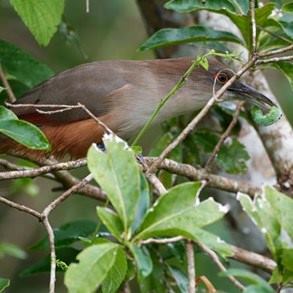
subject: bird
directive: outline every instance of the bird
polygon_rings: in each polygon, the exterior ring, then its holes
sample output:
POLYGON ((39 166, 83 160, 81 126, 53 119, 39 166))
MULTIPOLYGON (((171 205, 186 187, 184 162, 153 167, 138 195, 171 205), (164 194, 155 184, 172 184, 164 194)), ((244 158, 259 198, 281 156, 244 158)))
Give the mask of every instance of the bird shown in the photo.
MULTIPOLYGON (((102 138, 106 129, 81 108, 74 108, 69 111, 54 111, 50 114, 38 110, 37 105, 73 105, 82 104, 103 123, 116 134, 125 140, 131 139, 144 125, 162 99, 192 64, 194 58, 190 57, 146 60, 115 60, 97 61, 77 66, 60 73, 30 90, 16 101, 15 105, 28 105, 19 107, 10 107, 20 119, 36 124, 43 132, 52 146, 49 152, 28 149, 6 137, 0 136, 0 153, 13 151, 23 156, 29 155, 42 156, 54 155, 59 158, 68 155, 72 158, 83 158, 92 143, 102 143, 102 138)), ((233 76, 232 70, 225 64, 213 57, 209 62, 208 71, 200 66, 196 67, 183 86, 168 100, 153 123, 156 125, 172 117, 192 112, 201 109, 216 91, 233 76)), ((275 104, 260 92, 236 79, 224 94, 224 99, 241 99, 256 105, 266 112, 275 104)))

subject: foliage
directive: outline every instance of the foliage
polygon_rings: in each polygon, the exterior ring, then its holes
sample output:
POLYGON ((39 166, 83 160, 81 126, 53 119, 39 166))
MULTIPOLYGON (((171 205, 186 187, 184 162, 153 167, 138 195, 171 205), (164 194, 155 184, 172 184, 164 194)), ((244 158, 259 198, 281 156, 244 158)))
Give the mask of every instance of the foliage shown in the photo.
POLYGON ((113 136, 104 137, 105 153, 94 146, 88 152, 88 166, 94 177, 110 194, 109 199, 116 211, 98 207, 98 215, 109 232, 114 236, 121 246, 106 240, 99 244, 94 244, 85 249, 78 257, 80 261, 78 265, 72 263, 65 275, 65 283, 71 292, 78 292, 82 287, 83 292, 92 291, 111 275, 113 280, 124 280, 125 272, 125 261, 115 261, 118 253, 122 254, 120 258, 124 259, 128 249, 133 256, 139 280, 149 276, 153 270, 153 262, 147 246, 141 246, 142 241, 155 237, 183 236, 204 243, 225 256, 233 253, 225 242, 217 241, 217 236, 204 231, 204 227, 222 218, 228 210, 211 198, 201 202, 198 197, 201 189, 201 183, 188 183, 177 185, 161 197, 149 208, 149 200, 141 200, 141 196, 149 198, 149 190, 145 187, 147 183, 137 167, 134 152, 122 141, 113 136), (95 278, 91 282, 91 274, 86 278, 80 278, 77 285, 76 274, 83 274, 88 275, 89 269, 99 273, 100 279, 95 278), (118 182, 115 187, 122 187, 112 193, 113 182, 118 182), (129 168, 123 168, 126 160, 133 176, 129 176, 129 168), (133 223, 137 221, 141 223, 137 228, 133 230, 133 223), (143 180, 144 188, 140 188, 139 180, 143 180), (123 178, 123 185, 119 184, 119 178, 123 178), (139 217, 135 217, 136 212, 140 210, 139 217), (132 206, 127 205, 132 200, 132 206), (115 270, 111 269, 115 263, 115 270), (105 168, 104 164, 110 167, 105 168), (115 163, 112 158, 116 158, 115 163), (109 169, 109 173, 104 172, 109 169), (106 263, 107 270, 104 269, 106 263))
POLYGON ((46 46, 49 42, 52 37, 57 30, 57 27, 61 21, 61 17, 63 13, 64 7, 64 0, 52 0, 49 2, 45 0, 28 0, 24 1, 20 0, 10 0, 11 4, 15 10, 19 15, 25 24, 29 29, 36 39, 39 44, 46 46))
POLYGON ((1 278, 0 276, 0 292, 4 292, 5 289, 10 286, 10 280, 5 278, 1 278))
POLYGON ((19 120, 15 114, 11 111, 0 105, 0 133, 1 133, 22 144, 26 146, 31 149, 42 150, 49 150, 50 146, 48 141, 44 134, 34 125, 28 122, 23 120, 19 120))
POLYGON ((292 266, 293 249, 292 245, 293 235, 292 222, 293 218, 292 216, 293 200, 284 195, 271 187, 266 187, 260 197, 256 197, 254 201, 253 201, 246 195, 240 193, 238 197, 244 210, 249 214, 251 218, 264 234, 267 245, 278 266, 273 273, 271 280, 271 282, 285 284, 293 281, 293 264, 292 266))
MULTIPOLYGON (((130 147, 116 136, 109 135, 104 138, 105 152, 94 146, 89 149, 87 158, 88 168, 97 183, 107 195, 108 201, 105 206, 97 206, 97 221, 77 220, 65 224, 54 230, 57 262, 57 271, 65 273, 65 284, 69 292, 92 292, 99 288, 103 292, 118 292, 127 281, 134 282, 142 292, 186 292, 188 285, 186 268, 185 243, 186 238, 207 247, 225 261, 234 254, 232 246, 210 231, 210 225, 224 218, 229 208, 218 203, 211 196, 204 199, 201 193, 204 186, 202 182, 185 182, 176 175, 161 171, 158 178, 168 187, 167 192, 158 198, 148 184, 145 176, 137 163, 137 150, 140 146, 130 147), (168 243, 168 238, 179 236, 185 239, 174 243, 168 243), (156 237, 167 242, 156 244, 152 242, 156 237)), ((165 2, 165 8, 180 13, 187 13, 206 10, 228 17, 236 26, 240 32, 239 36, 227 31, 198 25, 180 28, 165 28, 156 32, 140 46, 140 50, 155 49, 182 44, 201 44, 212 49, 195 59, 190 69, 166 95, 135 140, 135 145, 142 135, 171 96, 182 87, 194 68, 198 65, 208 71, 208 57, 213 56, 235 59, 240 57, 225 51, 227 41, 252 51, 252 40, 249 1, 223 0, 202 1, 198 0, 173 0, 165 2)), ((293 283, 292 213, 293 201, 273 188, 266 187, 262 195, 252 200, 247 195, 239 194, 238 198, 243 208, 264 235, 269 250, 277 265, 269 281, 279 286, 293 283)), ((263 53, 287 46, 293 42, 293 5, 279 1, 267 1, 266 5, 256 7, 256 48, 263 53)), ((25 0, 12 0, 9 2, 40 45, 47 46, 60 25, 63 32, 68 29, 62 21, 65 0, 25 0)), ((215 106, 212 113, 215 127, 197 129, 169 155, 171 159, 203 167, 232 119, 233 111, 226 106, 215 106)), ((0 39, 0 64, 17 97, 53 75, 52 70, 12 44, 0 39)), ((19 119, 6 107, 0 105, 0 133, 32 149, 49 150, 49 143, 43 133, 35 125, 19 119)), ((250 157, 245 147, 237 138, 239 128, 235 127, 220 149, 213 163, 220 171, 231 174, 245 174, 250 157)), ((244 292, 273 292, 273 288, 263 279, 249 271, 231 268, 223 276, 234 276, 247 282, 244 292)), ((164 123, 164 133, 156 146, 152 148, 150 154, 157 157, 178 135, 187 121, 180 117, 164 123)), ((21 276, 26 277, 42 272, 49 272, 51 259, 49 254, 21 272, 21 276)), ((274 123, 280 116, 279 109, 272 108, 269 114, 264 114, 258 109, 253 110, 252 115, 256 124, 267 125, 274 123)), ((286 75, 293 89, 293 62, 279 61, 261 66, 277 69, 286 75)), ((0 257, 7 256, 26 258, 26 252, 9 243, 0 243, 0 257)), ((49 250, 49 243, 46 237, 36 243, 31 249, 40 252, 49 250)), ((14 181, 14 193, 32 182, 24 179, 21 183, 14 181)), ((11 284, 8 279, 0 278, 0 293, 11 284)), ((0 88, 0 104, 4 103, 7 92, 2 84, 0 88)))

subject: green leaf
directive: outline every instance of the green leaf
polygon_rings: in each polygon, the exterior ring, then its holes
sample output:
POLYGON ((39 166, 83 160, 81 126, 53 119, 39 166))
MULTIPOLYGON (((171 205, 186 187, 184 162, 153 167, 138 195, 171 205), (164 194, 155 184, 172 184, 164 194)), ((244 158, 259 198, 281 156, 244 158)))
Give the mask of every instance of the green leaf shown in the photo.
POLYGON ((153 269, 153 265, 151 257, 146 247, 140 247, 134 244, 130 244, 130 246, 129 247, 135 259, 135 260, 139 273, 142 277, 146 277, 150 275, 153 269))
POLYGON ((115 261, 111 269, 108 273, 106 278, 105 279, 102 284, 102 292, 105 293, 116 293, 119 288, 124 279, 125 279, 127 271, 127 261, 125 252, 121 249, 118 249, 118 250, 115 261))
POLYGON ((278 220, 281 224, 282 229, 283 229, 288 232, 289 237, 293 240, 293 225, 292 227, 293 219, 293 212, 292 214, 293 206, 293 199, 278 191, 275 188, 267 186, 264 190, 265 194, 265 199, 268 201, 274 212, 272 216, 274 215, 278 220))
POLYGON ((200 242, 204 244, 216 252, 224 258, 233 256, 234 252, 232 247, 218 236, 211 233, 205 230, 195 227, 193 227, 191 236, 192 236, 192 239, 198 242, 200 242))
POLYGON ((275 123, 281 118, 282 114, 282 113, 279 107, 273 106, 267 114, 263 114, 262 110, 256 106, 253 106, 250 110, 250 112, 255 123, 259 125, 266 126, 267 126, 271 125, 275 123))
POLYGON ((233 12, 237 12, 237 8, 235 4, 235 2, 228 0, 211 0, 207 1, 197 0, 171 0, 165 4, 165 8, 177 11, 177 12, 186 13, 192 12, 198 10, 210 10, 215 12, 219 11, 226 10, 233 12))
POLYGON ((246 150, 244 145, 240 143, 237 139, 233 138, 231 143, 223 145, 216 159, 217 163, 223 168, 225 172, 232 174, 235 174, 244 173, 247 171, 247 167, 246 163, 249 159, 250 157, 246 150))
POLYGON ((78 263, 72 263, 69 267, 65 274, 65 284, 68 289, 70 293, 90 293, 96 290, 102 283, 105 279, 115 263, 116 258, 120 247, 116 244, 108 242, 108 243, 93 245, 83 250, 77 257, 78 263))
POLYGON ((292 91, 293 89, 293 64, 289 62, 279 61, 280 62, 275 62, 269 65, 281 71, 287 78, 291 86, 292 91))
POLYGON ((197 144, 203 151, 207 153, 211 153, 214 149, 219 139, 219 135, 218 135, 214 133, 209 130, 202 130, 195 132, 192 136, 192 138, 195 144, 197 144))
POLYGON ((198 201, 197 197, 201 189, 201 184, 199 183, 190 182, 188 183, 180 184, 171 189, 165 194, 159 198, 152 208, 150 208, 141 226, 138 234, 135 238, 140 240, 156 236, 175 236, 182 235, 190 238, 193 234, 193 227, 202 227, 212 223, 223 217, 223 215, 228 211, 223 206, 217 203, 211 198, 200 203, 196 202, 198 201))
POLYGON ((293 230, 292 224, 293 218, 292 212, 293 206, 293 200, 287 196, 270 187, 265 187, 262 195, 253 201, 247 195, 239 193, 238 198, 243 208, 264 234, 267 245, 271 252, 273 257, 277 263, 278 266, 275 270, 272 277, 271 282, 285 283, 291 281, 292 281, 292 263, 291 265, 286 261, 293 257, 292 252, 293 230))
POLYGON ((3 106, 0 105, 0 124, 1 122, 1 121, 8 120, 18 120, 18 118, 14 113, 3 106))
POLYGON ((179 270, 175 268, 168 266, 170 272, 172 276, 176 282, 177 285, 180 292, 183 293, 188 292, 188 279, 185 274, 184 274, 179 270))
POLYGON ((132 227, 132 231, 135 232, 141 224, 150 205, 150 194, 148 182, 143 174, 141 174, 141 179, 140 184, 141 182, 140 192, 140 196, 137 205, 136 211, 136 215, 133 223, 131 229, 132 227))
POLYGON ((25 259, 27 256, 26 252, 17 246, 13 244, 9 243, 0 243, 0 260, 3 256, 7 255, 20 259, 25 259))
POLYGON ((57 30, 57 27, 61 21, 61 19, 64 9, 64 0, 49 0, 51 1, 43 0, 10 0, 11 4, 22 20, 31 32, 39 44, 46 46, 57 30))
POLYGON ((0 40, 0 62, 6 72, 11 76, 25 85, 30 88, 49 78, 53 75, 53 71, 48 67, 32 58, 30 55, 18 48, 14 45, 5 41, 0 40))
POLYGON ((50 150, 50 145, 47 139, 40 129, 34 125, 28 122, 21 120, 2 120, 0 123, 0 133, 4 134, 17 142, 31 149, 38 150, 50 150))
POLYGON ((279 17, 278 21, 282 27, 284 32, 286 33, 286 35, 292 39, 293 39, 293 7, 292 3, 287 3, 289 4, 283 5, 281 12, 282 11, 281 17, 279 17))
POLYGON ((97 182, 106 193, 112 204, 121 218, 124 226, 124 230, 129 238, 130 234, 129 228, 132 224, 137 213, 138 203, 140 199, 140 173, 138 164, 137 164, 134 152, 129 148, 126 143, 115 136, 108 136, 103 139, 106 151, 102 151, 93 145, 89 151, 87 156, 88 162, 88 167, 97 182))
MULTIPOLYGON (((223 1, 213 0, 209 1, 191 0, 172 0, 167 2, 165 6, 166 8, 174 10, 178 12, 185 13, 194 12, 200 10, 207 10, 212 12, 219 13, 225 15, 230 18, 233 23, 237 26, 241 33, 249 49, 251 46, 250 18, 247 14, 248 8, 247 1, 242 5, 238 5, 238 8, 235 4, 239 1, 223 1)), ((255 10, 256 17, 256 21, 258 26, 262 26, 267 20, 271 13, 274 8, 274 3, 268 3, 262 7, 255 10)))
POLYGON ((10 280, 5 278, 1 278, 0 276, 0 293, 3 292, 4 292, 4 290, 10 286, 10 280))
POLYGON ((216 30, 202 26, 190 26, 192 27, 176 28, 167 28, 159 30, 140 46, 140 51, 168 46, 182 44, 187 43, 209 41, 223 41, 236 43, 241 44, 242 42, 238 37, 233 34, 229 32, 216 30))
POLYGON ((102 222, 113 236, 117 239, 120 240, 122 239, 123 227, 123 225, 119 217, 115 212, 108 208, 102 207, 97 207, 97 212, 98 216, 102 222))
MULTIPOLYGON (((88 220, 78 220, 76 221, 70 222, 63 225, 56 229, 54 229, 55 241, 55 246, 58 247, 67 246, 79 240, 84 237, 88 237, 94 233, 96 229, 97 224, 95 222, 88 220)), ((37 250, 41 249, 43 250, 48 249, 49 245, 47 237, 46 237, 35 244, 32 248, 33 249, 37 250)))
POLYGON ((228 269, 227 271, 223 272, 220 273, 221 276, 233 276, 244 280, 250 284, 254 285, 253 286, 249 286, 245 288, 246 289, 242 292, 249 293, 271 293, 275 292, 272 287, 270 287, 268 283, 257 275, 253 273, 246 270, 236 269, 228 269))
MULTIPOLYGON (((64 264, 69 264, 75 261, 77 254, 81 251, 71 247, 62 247, 56 249, 56 260, 57 258, 59 264, 63 263, 63 266, 57 266, 57 271, 64 271, 64 264)), ((28 277, 39 273, 50 272, 50 268, 51 260, 50 255, 47 255, 45 258, 41 259, 35 263, 24 269, 20 274, 21 277, 28 277)))

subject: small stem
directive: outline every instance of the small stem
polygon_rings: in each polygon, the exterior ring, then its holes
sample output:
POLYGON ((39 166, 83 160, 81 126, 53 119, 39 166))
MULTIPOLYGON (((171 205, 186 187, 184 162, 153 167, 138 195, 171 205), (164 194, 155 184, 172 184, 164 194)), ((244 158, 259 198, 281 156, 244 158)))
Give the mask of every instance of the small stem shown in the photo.
POLYGON ((8 95, 8 98, 9 102, 14 103, 16 100, 16 98, 13 92, 7 79, 5 75, 2 67, 0 63, 0 79, 1 79, 6 90, 8 95))
POLYGON ((181 88, 182 88, 186 81, 193 71, 198 64, 195 60, 194 60, 191 65, 187 70, 181 77, 171 90, 162 98, 160 102, 157 106, 152 114, 139 132, 135 138, 132 143, 132 146, 137 144, 138 142, 144 134, 149 128, 153 122, 157 117, 160 111, 167 102, 172 96, 176 94, 177 91, 181 88))
POLYGON ((43 219, 43 223, 47 231, 48 235, 49 242, 50 246, 50 259, 51 257, 50 265, 50 278, 49 289, 49 293, 55 293, 56 273, 56 255, 54 239, 54 232, 49 222, 48 217, 46 217, 43 219))
POLYGON ((267 52, 260 52, 258 55, 258 56, 263 58, 264 57, 270 57, 270 56, 279 54, 287 52, 293 50, 293 44, 291 45, 290 45, 286 47, 274 50, 267 52))
MULTIPOLYGON (((218 267, 222 272, 226 272, 227 271, 225 267, 220 260, 218 256, 215 252, 205 245, 203 243, 197 242, 197 243, 202 250, 208 254, 208 255, 212 260, 218 267)), ((233 276, 230 276, 228 275, 227 277, 236 287, 242 291, 246 288, 233 276)))
POLYGON ((252 47, 252 54, 250 55, 254 56, 256 54, 257 50, 257 35, 256 26, 255 9, 255 0, 250 0, 250 13, 251 29, 252 47))
POLYGON ((235 112, 233 116, 232 120, 227 128, 220 138, 211 155, 205 165, 205 169, 207 169, 216 157, 226 139, 230 134, 232 130, 236 124, 238 120, 239 115, 241 110, 241 108, 244 103, 243 101, 238 104, 235 112))
POLYGON ((186 254, 187 258, 188 274, 188 283, 189 281, 188 288, 188 293, 195 293, 196 291, 196 276, 194 258, 194 249, 192 241, 190 241, 188 240, 186 244, 186 254))
POLYGON ((292 61, 293 59, 293 55, 288 56, 274 57, 266 59, 261 59, 256 62, 256 65, 266 64, 271 63, 283 61, 292 61))

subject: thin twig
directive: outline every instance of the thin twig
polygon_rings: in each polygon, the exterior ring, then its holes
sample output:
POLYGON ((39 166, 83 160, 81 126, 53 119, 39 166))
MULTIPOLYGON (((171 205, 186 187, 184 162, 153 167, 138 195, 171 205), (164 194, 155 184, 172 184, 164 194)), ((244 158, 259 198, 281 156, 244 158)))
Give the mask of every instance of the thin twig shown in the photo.
POLYGON ((188 293, 195 293, 196 291, 196 275, 194 259, 194 249, 192 241, 188 240, 186 244, 186 252, 187 262, 188 280, 188 293))
POLYGON ((4 168, 9 170, 13 170, 22 171, 27 169, 24 167, 20 167, 19 165, 12 163, 7 160, 3 159, 0 159, 0 166, 4 167, 4 168))
POLYGON ((257 36, 256 25, 255 8, 255 0, 250 0, 250 10, 249 8, 250 16, 251 29, 252 47, 252 55, 255 55, 257 51, 257 36))
POLYGON ((52 165, 48 165, 37 168, 20 168, 16 165, 12 164, 5 160, 0 160, 0 165, 12 167, 18 167, 17 170, 13 171, 4 172, 0 172, 0 181, 3 180, 18 178, 30 177, 31 178, 45 174, 55 171, 72 169, 79 168, 86 165, 86 163, 87 163, 85 159, 80 159, 78 160, 70 161, 62 163, 57 163, 52 165))
POLYGON ((75 104, 77 105, 60 104, 62 105, 54 104, 18 104, 4 103, 8 106, 12 108, 21 108, 26 107, 35 108, 37 112, 46 115, 50 115, 76 109, 81 109, 84 111, 100 125, 109 133, 113 133, 113 131, 104 123, 96 116, 84 105, 80 103, 75 104), (55 110, 39 110, 39 108, 58 108, 55 110))
POLYGON ((205 169, 207 169, 216 157, 220 150, 227 137, 229 136, 232 130, 236 124, 238 120, 240 113, 242 105, 243 107, 244 102, 242 100, 237 106, 232 119, 230 123, 225 131, 221 136, 211 155, 207 161, 205 165, 205 169))
POLYGON ((12 103, 16 101, 16 98, 14 94, 6 77, 2 67, 0 63, 0 78, 7 92, 8 96, 8 101, 12 103))
POLYGON ((23 205, 15 203, 16 202, 11 201, 6 198, 2 196, 0 196, 0 202, 4 203, 4 204, 13 208, 31 215, 35 217, 39 220, 41 220, 42 219, 42 215, 38 212, 35 210, 23 205))
POLYGON ((91 181, 93 177, 92 178, 92 174, 90 174, 76 184, 72 186, 72 187, 68 189, 61 195, 53 201, 43 210, 42 215, 43 217, 47 217, 51 212, 53 210, 62 202, 69 197, 72 193, 77 191, 91 181))
POLYGON ((267 64, 276 62, 285 61, 292 61, 293 59, 293 55, 289 55, 291 56, 286 56, 274 57, 266 59, 261 59, 257 60, 256 65, 267 64))
POLYGON ((50 224, 47 216, 43 218, 43 223, 47 231, 50 249, 50 276, 49 289, 49 293, 55 293, 56 273, 56 258, 55 241, 54 232, 50 224))
POLYGON ((86 0, 86 13, 89 13, 90 11, 90 0, 86 0))
MULTIPOLYGON (((262 193, 262 191, 259 187, 252 185, 248 182, 240 181, 222 176, 209 173, 204 169, 197 169, 189 164, 179 163, 173 160, 168 159, 164 159, 157 168, 168 171, 171 173, 186 177, 191 180, 200 180, 198 181, 206 180, 209 187, 211 187, 230 192, 235 193, 239 191, 243 193, 247 194, 252 197, 262 193)), ((144 158, 148 165, 151 165, 157 159, 155 158, 146 157, 144 158)))
POLYGON ((267 52, 261 52, 257 55, 260 57, 268 57, 279 54, 287 52, 293 50, 293 44, 291 45, 290 45, 286 47, 274 50, 267 52))
MULTIPOLYGON (((207 246, 200 242, 196 242, 201 249, 208 254, 208 255, 212 260, 218 267, 222 272, 226 272, 227 271, 225 267, 220 260, 217 254, 207 246)), ((243 291, 246 288, 233 276, 228 275, 227 278, 239 289, 243 291)))
POLYGON ((155 173, 157 170, 157 168, 163 160, 167 157, 170 152, 178 146, 206 115, 210 109, 233 83, 236 79, 243 75, 249 68, 254 65, 257 58, 253 57, 233 76, 232 76, 228 82, 224 85, 216 92, 202 109, 192 120, 174 140, 166 147, 157 159, 149 168, 148 173, 155 173))
POLYGON ((230 256, 234 259, 239 261, 240 262, 251 265, 251 266, 261 268, 271 273, 276 267, 277 266, 275 262, 271 259, 262 255, 234 246, 231 246, 233 251, 233 256, 230 256))
POLYGON ((175 236, 177 237, 165 238, 148 238, 150 239, 140 241, 140 244, 149 244, 153 243, 160 244, 165 244, 172 243, 180 241, 184 239, 182 236, 175 236))

